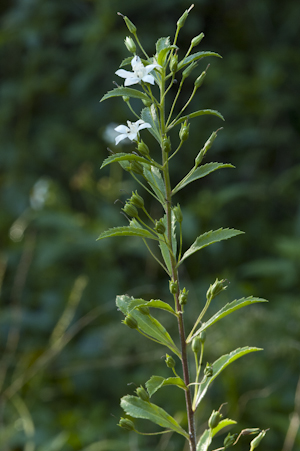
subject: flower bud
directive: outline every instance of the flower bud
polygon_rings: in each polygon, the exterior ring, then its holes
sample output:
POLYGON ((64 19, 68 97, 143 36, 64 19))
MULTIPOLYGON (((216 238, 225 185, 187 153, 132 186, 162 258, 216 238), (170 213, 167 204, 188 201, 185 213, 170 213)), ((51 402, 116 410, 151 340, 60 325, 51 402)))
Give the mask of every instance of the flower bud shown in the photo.
POLYGON ((173 279, 169 281, 169 287, 171 294, 175 295, 177 293, 178 289, 178 282, 173 280, 173 279))
POLYGON ((137 149, 139 153, 143 156, 147 157, 149 154, 150 153, 149 150, 148 146, 142 141, 141 140, 138 144, 138 145, 137 149))
POLYGON ((229 432, 228 434, 224 440, 223 444, 225 449, 231 446, 235 442, 236 436, 237 435, 231 435, 229 432))
POLYGON ((198 77, 195 81, 194 85, 197 90, 202 84, 206 75, 206 71, 203 71, 199 77, 198 75, 198 77))
POLYGON ((178 223, 181 223, 183 220, 183 216, 181 211, 180 204, 176 204, 178 205, 172 208, 174 209, 172 210, 174 214, 175 218, 178 223))
POLYGON ((125 213, 126 215, 137 218, 138 216, 138 212, 137 208, 133 205, 129 203, 124 204, 126 205, 122 209, 125 213))
POLYGON ((187 9, 178 20, 177 22, 177 26, 178 28, 182 28, 183 27, 188 16, 189 12, 187 9))
POLYGON ((128 96, 122 96, 123 101, 126 103, 130 101, 130 97, 128 96))
POLYGON ((121 418, 118 425, 123 428, 128 430, 131 431, 135 430, 134 423, 130 420, 126 418, 121 418))
POLYGON ((205 149, 203 148, 198 154, 196 158, 195 159, 195 167, 197 168, 199 166, 203 159, 206 153, 205 149))
POLYGON ((213 411, 209 419, 208 424, 209 428, 212 429, 216 428, 220 422, 223 416, 219 411, 213 411))
POLYGON ((130 20, 127 16, 123 16, 124 19, 128 29, 131 32, 129 33, 135 34, 137 29, 136 27, 130 20))
POLYGON ((156 221, 156 223, 155 228, 154 228, 156 232, 163 235, 164 234, 166 229, 164 223, 163 224, 162 219, 158 220, 160 221, 156 221))
POLYGON ((148 107, 150 107, 151 106, 153 102, 149 99, 150 100, 146 99, 142 99, 143 104, 148 107))
POLYGON ((130 171, 131 171, 139 175, 142 175, 143 173, 143 167, 139 162, 135 161, 134 161, 130 163, 130 171))
POLYGON ((178 65, 178 56, 179 55, 175 54, 171 57, 169 68, 170 66, 170 71, 174 74, 176 73, 178 65))
POLYGON ((200 352, 201 346, 201 341, 199 337, 198 336, 194 338, 192 342, 192 349, 194 353, 198 354, 199 350, 200 352))
POLYGON ((197 36, 192 39, 191 43, 192 47, 194 47, 198 45, 202 40, 204 38, 204 34, 203 32, 201 33, 197 36))
POLYGON ((145 389, 141 386, 136 389, 136 393, 140 399, 142 399, 144 401, 149 401, 149 395, 145 389))
POLYGON ((170 137, 165 137, 163 140, 163 141, 162 145, 163 149, 164 152, 169 153, 171 150, 171 144, 170 137))
POLYGON ((182 76, 183 79, 187 78, 191 73, 193 69, 197 66, 197 63, 194 61, 183 71, 182 76))
POLYGON ((227 288, 227 286, 224 286, 225 280, 226 279, 223 279, 219 281, 218 278, 217 278, 214 284, 210 286, 206 294, 206 298, 209 300, 211 300, 219 294, 219 293, 227 288))
POLYGON ((132 329, 134 329, 138 328, 138 324, 136 320, 133 316, 129 314, 129 315, 126 316, 123 322, 125 324, 132 329))
POLYGON ((250 446, 250 451, 253 451, 259 445, 261 441, 264 437, 267 431, 266 430, 262 430, 258 436, 253 439, 250 443, 251 447, 250 446))
POLYGON ((126 37, 124 41, 126 47, 128 51, 134 54, 136 53, 136 46, 132 38, 130 37, 126 37))
POLYGON ((207 377, 212 377, 213 373, 213 368, 211 364, 207 363, 206 366, 206 368, 204 370, 204 375, 207 377))
POLYGON ((188 139, 189 135, 189 130, 190 124, 187 123, 187 119, 184 123, 181 124, 181 127, 179 133, 179 137, 181 141, 186 141, 188 139))
POLYGON ((199 338, 202 344, 204 344, 206 340, 206 331, 202 331, 199 336, 199 338))
POLYGON ((188 295, 189 291, 188 292, 184 286, 183 290, 180 291, 179 300, 180 305, 185 305, 187 302, 188 295))
POLYGON ((174 368, 176 363, 172 356, 171 356, 167 354, 166 353, 166 357, 165 362, 167 366, 167 367, 172 368, 174 368))
POLYGON ((136 193, 132 192, 132 195, 130 199, 130 204, 131 204, 138 208, 143 208, 144 206, 144 201, 142 197, 136 191, 134 192, 136 193))
POLYGON ((150 313, 149 307, 146 306, 146 305, 142 305, 138 307, 138 309, 141 313, 145 315, 149 315, 150 313))

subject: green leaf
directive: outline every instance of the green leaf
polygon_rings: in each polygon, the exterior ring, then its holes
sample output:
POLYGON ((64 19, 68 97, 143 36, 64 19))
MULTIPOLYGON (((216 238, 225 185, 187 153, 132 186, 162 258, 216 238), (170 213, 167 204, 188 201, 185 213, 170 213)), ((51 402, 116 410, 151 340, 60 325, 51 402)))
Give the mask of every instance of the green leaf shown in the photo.
POLYGON ((116 162, 125 161, 136 161, 150 166, 151 165, 156 165, 154 166, 159 167, 161 166, 154 162, 150 162, 144 158, 140 156, 130 153, 118 153, 111 155, 104 160, 100 169, 101 169, 109 164, 116 162))
POLYGON ((176 193, 190 183, 211 173, 219 169, 226 168, 234 168, 234 166, 230 164, 226 164, 214 162, 212 162, 199 166, 195 171, 190 174, 190 176, 178 183, 177 186, 173 189, 172 194, 176 193))
POLYGON ((150 397, 157 391, 162 387, 168 385, 174 385, 184 390, 188 390, 183 380, 179 377, 170 377, 166 379, 160 376, 152 376, 145 384, 150 397))
POLYGON ((225 120, 221 113, 216 110, 208 109, 202 109, 204 110, 199 110, 188 115, 180 117, 176 122, 170 124, 170 127, 167 127, 170 129, 184 121, 190 119, 200 116, 205 115, 213 115, 218 117, 224 121, 226 121, 225 120))
POLYGON ((239 348, 235 350, 228 354, 222 356, 212 364, 213 369, 213 373, 212 377, 206 378, 203 383, 199 384, 199 390, 196 402, 196 409, 201 401, 205 395, 209 386, 220 373, 231 363, 243 356, 249 353, 262 350, 262 349, 254 347, 242 347, 244 348, 239 348))
POLYGON ((166 330, 161 324, 161 323, 154 318, 150 315, 146 315, 136 309, 130 310, 130 303, 135 299, 126 295, 121 296, 117 296, 116 301, 117 306, 122 312, 125 316, 130 313, 133 318, 137 321, 138 325, 138 330, 142 332, 149 337, 153 339, 163 345, 167 347, 175 354, 181 359, 181 354, 179 350, 166 330))
POLYGON ((160 426, 164 428, 170 429, 177 433, 182 435, 188 439, 189 437, 188 433, 178 424, 176 420, 172 417, 164 410, 158 406, 149 402, 143 400, 135 396, 126 395, 121 400, 121 406, 127 414, 134 418, 138 418, 147 419, 160 426))
POLYGON ((206 429, 202 434, 197 444, 197 446, 196 451, 207 451, 212 441, 212 437, 209 429, 206 429))
POLYGON ((110 237, 121 236, 134 236, 143 238, 150 239, 158 240, 158 238, 147 230, 140 227, 136 227, 131 225, 129 226, 117 227, 109 229, 108 230, 101 233, 97 239, 98 240, 99 240, 110 237))
POLYGON ((194 253, 207 246, 220 241, 229 239, 229 238, 245 233, 235 229, 231 229, 227 228, 225 229, 221 228, 214 231, 210 231, 203 234, 199 236, 189 249, 186 251, 178 264, 178 266, 187 258, 194 253))
POLYGON ((108 92, 104 95, 100 101, 101 102, 107 99, 112 97, 125 96, 136 98, 138 98, 142 100, 149 100, 149 97, 144 93, 138 90, 132 88, 122 87, 118 87, 108 92))
POLYGON ((207 51, 201 51, 203 52, 198 52, 191 55, 190 55, 182 60, 178 65, 178 70, 182 69, 185 66, 193 62, 194 61, 196 61, 205 57, 211 56, 215 56, 221 58, 223 58, 218 53, 207 51))
POLYGON ((131 301, 129 305, 129 309, 134 309, 140 306, 146 306, 152 308, 157 308, 171 313, 177 317, 177 315, 173 308, 168 304, 160 300, 154 300, 146 301, 142 299, 135 299, 131 301))
MULTIPOLYGON (((163 258, 168 270, 171 275, 172 272, 172 267, 169 248, 168 247, 163 241, 160 241, 159 245, 161 252, 163 258)), ((176 220, 174 214, 172 210, 171 230, 172 228, 172 245, 173 253, 176 259, 177 248, 176 229, 176 220)), ((162 221, 167 231, 167 218, 165 214, 162 221)))
POLYGON ((148 128, 148 130, 154 137, 158 142, 159 143, 161 143, 160 135, 159 130, 159 125, 157 116, 155 108, 153 104, 152 103, 151 107, 147 107, 142 110, 141 113, 141 119, 150 124, 152 128, 148 128))
POLYGON ((168 48, 169 46, 170 48, 170 37, 160 37, 156 43, 156 51, 157 55, 163 50, 168 48))
POLYGON ((150 186, 160 201, 163 206, 165 203, 166 194, 164 182, 163 180, 160 172, 156 167, 152 166, 147 169, 144 165, 143 170, 144 176, 150 186))
POLYGON ((203 331, 207 329, 221 319, 235 311, 245 306, 260 302, 268 302, 267 300, 250 296, 246 298, 242 298, 238 300, 235 300, 230 303, 228 303, 220 310, 214 315, 206 322, 202 324, 202 325, 197 331, 188 341, 189 343, 193 338, 198 335, 203 331))
POLYGON ((168 54, 171 49, 175 49, 179 48, 175 45, 170 45, 170 37, 162 37, 157 41, 156 46, 156 55, 157 63, 162 66, 163 66, 166 60, 166 58, 168 54))
POLYGON ((131 56, 126 58, 121 62, 121 63, 119 67, 121 68, 131 64, 131 62, 133 58, 133 56, 131 56))
POLYGON ((219 432, 223 429, 229 426, 237 424, 237 422, 233 420, 227 418, 220 421, 217 427, 213 428, 211 432, 212 432, 212 437, 213 437, 219 432))

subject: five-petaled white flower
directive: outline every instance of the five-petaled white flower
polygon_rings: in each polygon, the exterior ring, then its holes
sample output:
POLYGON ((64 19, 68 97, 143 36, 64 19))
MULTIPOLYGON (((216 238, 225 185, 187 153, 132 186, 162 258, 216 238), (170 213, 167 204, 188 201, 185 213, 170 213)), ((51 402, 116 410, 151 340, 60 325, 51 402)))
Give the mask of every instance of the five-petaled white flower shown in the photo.
POLYGON ((143 81, 147 83, 154 84, 154 76, 149 74, 153 69, 162 67, 156 63, 144 66, 139 56, 135 55, 132 60, 131 65, 134 72, 127 71, 123 69, 119 69, 114 73, 121 77, 125 79, 124 86, 128 86, 139 83, 143 81))
POLYGON ((122 140, 128 137, 131 141, 136 140, 140 130, 144 129, 145 128, 151 128, 151 124, 147 123, 140 119, 141 120, 139 120, 135 122, 127 121, 128 126, 122 125, 117 126, 114 130, 121 134, 115 138, 116 144, 116 145, 122 140))

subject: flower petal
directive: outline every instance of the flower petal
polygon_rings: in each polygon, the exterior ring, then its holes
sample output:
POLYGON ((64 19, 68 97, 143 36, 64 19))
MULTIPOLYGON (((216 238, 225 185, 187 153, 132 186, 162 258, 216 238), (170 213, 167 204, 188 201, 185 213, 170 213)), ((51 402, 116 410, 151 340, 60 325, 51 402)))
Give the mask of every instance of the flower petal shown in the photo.
POLYGON ((136 55, 132 58, 131 63, 132 68, 134 71, 134 67, 137 65, 140 65, 141 64, 141 60, 139 56, 137 55, 136 55))
POLYGON ((128 135, 126 134, 122 134, 120 135, 115 138, 116 144, 117 146, 119 142, 128 137, 128 135))
POLYGON ((142 79, 144 82, 149 83, 153 85, 154 85, 154 77, 151 75, 145 75, 142 79))
POLYGON ((147 128, 151 128, 151 125, 150 124, 145 122, 146 123, 144 123, 140 125, 139 124, 138 130, 144 129, 147 128))
POLYGON ((131 132, 126 136, 132 141, 135 140, 137 137, 137 132, 135 131, 133 131, 131 132))
POLYGON ((151 64, 147 66, 145 66, 145 71, 146 69, 147 74, 156 68, 160 68, 162 67, 158 64, 151 64))
POLYGON ((131 76, 133 77, 127 78, 126 79, 124 83, 124 86, 131 86, 131 85, 140 83, 141 79, 135 76, 131 76))
POLYGON ((128 132, 129 130, 129 128, 124 125, 121 125, 117 126, 114 130, 120 133, 124 133, 123 134, 128 132))
POLYGON ((134 73, 123 69, 120 69, 116 71, 115 74, 123 78, 127 78, 135 76, 135 74, 134 73))

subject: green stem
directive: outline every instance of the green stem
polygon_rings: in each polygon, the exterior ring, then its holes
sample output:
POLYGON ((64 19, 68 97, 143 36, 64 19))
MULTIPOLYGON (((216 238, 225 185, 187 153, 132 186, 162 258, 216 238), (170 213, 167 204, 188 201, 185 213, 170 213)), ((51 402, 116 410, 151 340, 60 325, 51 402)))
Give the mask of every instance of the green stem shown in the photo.
POLYGON ((159 264, 164 270, 169 276, 170 274, 168 270, 163 264, 154 254, 151 250, 146 240, 146 239, 143 238, 143 241, 148 250, 151 255, 159 264))

